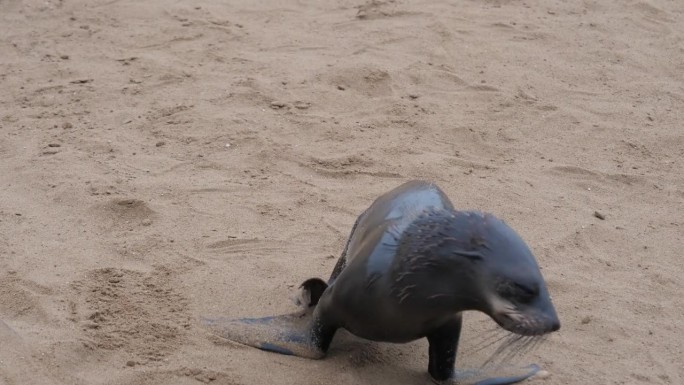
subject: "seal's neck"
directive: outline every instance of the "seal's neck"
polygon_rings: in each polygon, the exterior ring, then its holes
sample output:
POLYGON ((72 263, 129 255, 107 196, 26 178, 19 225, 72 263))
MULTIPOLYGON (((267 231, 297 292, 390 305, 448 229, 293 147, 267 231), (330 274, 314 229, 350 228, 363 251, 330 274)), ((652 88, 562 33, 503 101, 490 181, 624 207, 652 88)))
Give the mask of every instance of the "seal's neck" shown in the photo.
POLYGON ((454 231, 464 225, 463 220, 470 214, 447 209, 429 209, 416 216, 397 236, 397 246, 389 277, 391 281, 392 293, 400 303, 407 303, 413 300, 424 302, 426 306, 433 308, 447 308, 458 311, 477 310, 481 301, 477 293, 480 291, 473 279, 477 276, 476 267, 468 257, 461 255, 471 247, 469 239, 454 231))

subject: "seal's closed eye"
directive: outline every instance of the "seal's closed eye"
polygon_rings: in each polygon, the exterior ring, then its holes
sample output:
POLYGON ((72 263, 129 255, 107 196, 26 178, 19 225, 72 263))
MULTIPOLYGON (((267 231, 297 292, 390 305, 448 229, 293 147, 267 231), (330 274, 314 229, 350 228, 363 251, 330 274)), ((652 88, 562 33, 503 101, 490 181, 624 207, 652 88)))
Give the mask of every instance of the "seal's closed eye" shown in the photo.
POLYGON ((497 293, 503 298, 510 299, 517 303, 528 304, 535 300, 539 294, 539 286, 535 284, 528 284, 511 281, 505 281, 497 286, 497 293))
POLYGON ((472 262, 478 262, 483 260, 483 258, 481 254, 477 252, 460 251, 456 251, 455 253, 454 251, 454 255, 462 257, 472 262))
POLYGON ((519 283, 513 283, 516 290, 515 297, 518 302, 523 303, 529 303, 533 301, 539 294, 539 285, 527 285, 519 283))

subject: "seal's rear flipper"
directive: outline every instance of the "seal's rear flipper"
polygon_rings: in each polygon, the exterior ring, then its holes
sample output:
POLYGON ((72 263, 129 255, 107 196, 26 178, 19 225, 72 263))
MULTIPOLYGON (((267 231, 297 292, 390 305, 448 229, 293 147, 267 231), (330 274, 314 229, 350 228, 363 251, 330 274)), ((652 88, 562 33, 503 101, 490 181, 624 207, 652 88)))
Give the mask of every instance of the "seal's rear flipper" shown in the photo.
POLYGON ((315 346, 312 342, 311 323, 311 311, 306 312, 259 318, 249 318, 235 319, 221 318, 213 319, 203 318, 202 323, 215 334, 229 340, 258 348, 262 350, 308 358, 318 359, 324 357, 324 352, 315 346))
POLYGON ((489 369, 463 370, 456 369, 452 377, 446 381, 434 381, 439 384, 477 385, 506 385, 518 383, 536 375, 540 370, 539 366, 532 364, 525 367, 515 367, 501 366, 489 369))

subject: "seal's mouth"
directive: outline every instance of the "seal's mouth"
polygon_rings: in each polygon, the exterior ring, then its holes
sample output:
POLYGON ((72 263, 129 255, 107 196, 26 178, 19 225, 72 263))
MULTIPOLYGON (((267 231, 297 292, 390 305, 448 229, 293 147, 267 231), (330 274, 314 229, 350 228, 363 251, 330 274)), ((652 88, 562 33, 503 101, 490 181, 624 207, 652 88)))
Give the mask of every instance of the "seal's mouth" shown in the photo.
POLYGON ((508 311, 498 312, 492 315, 492 319, 503 328, 513 333, 525 336, 539 336, 556 331, 560 329, 560 323, 557 317, 550 317, 539 314, 528 314, 515 310, 506 310, 508 311))

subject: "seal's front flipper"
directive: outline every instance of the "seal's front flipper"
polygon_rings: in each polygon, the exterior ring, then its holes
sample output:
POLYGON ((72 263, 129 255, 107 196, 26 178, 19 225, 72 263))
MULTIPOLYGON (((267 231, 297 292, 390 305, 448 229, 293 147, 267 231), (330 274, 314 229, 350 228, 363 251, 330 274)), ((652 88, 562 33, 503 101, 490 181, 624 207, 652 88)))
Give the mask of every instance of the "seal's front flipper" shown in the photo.
POLYGON ((506 385, 518 383, 536 375, 540 369, 537 365, 533 364, 525 367, 499 367, 490 369, 462 370, 456 369, 451 378, 445 381, 434 381, 439 384, 470 385, 506 385))
POLYGON ((539 373, 540 369, 536 364, 518 368, 512 367, 501 367, 494 369, 482 370, 484 369, 464 370, 455 369, 451 377, 445 380, 438 380, 433 377, 433 381, 437 384, 444 385, 505 385, 514 384, 523 381, 532 377, 539 373))
POLYGON ((259 318, 230 319, 226 318, 208 319, 202 319, 204 325, 215 334, 229 340, 261 349, 282 354, 293 355, 309 358, 318 359, 324 357, 324 351, 314 345, 312 334, 312 322, 311 311, 306 312, 259 318))
POLYGON ((462 319, 460 314, 433 331, 427 336, 429 343, 429 363, 428 370, 434 382, 441 385, 505 385, 517 383, 533 376, 539 372, 539 368, 536 364, 523 367, 517 367, 505 365, 469 370, 455 369, 455 365, 458 343, 460 335, 462 319))

